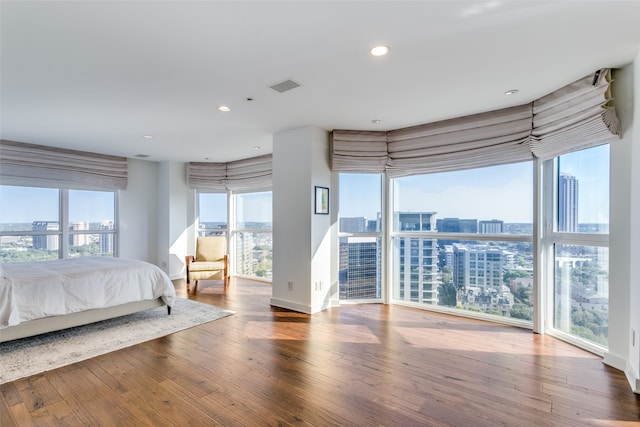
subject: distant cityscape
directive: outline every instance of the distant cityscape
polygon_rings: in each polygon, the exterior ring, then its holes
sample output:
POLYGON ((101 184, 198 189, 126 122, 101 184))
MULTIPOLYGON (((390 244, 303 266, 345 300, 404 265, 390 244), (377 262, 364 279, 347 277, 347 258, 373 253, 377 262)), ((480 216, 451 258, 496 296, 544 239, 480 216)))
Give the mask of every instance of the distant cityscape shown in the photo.
MULTIPOLYGON (((0 262, 16 262, 58 259, 61 248, 60 233, 60 224, 56 221, 34 221, 30 223, 12 223, 0 224, 0 233, 10 231, 12 235, 0 235, 0 262)), ((115 233, 114 222, 105 220, 98 223, 80 222, 69 223, 67 248, 69 257, 84 256, 113 256, 115 244, 115 233)))
MULTIPOLYGON (((391 226, 395 234, 392 240, 392 300, 456 308, 531 321, 533 317, 533 252, 531 242, 509 239, 501 241, 499 235, 533 235, 532 223, 506 223, 500 219, 438 218, 436 212, 394 212, 391 226), (405 236, 401 234, 414 232, 447 233, 447 238, 405 236), (473 235, 496 235, 496 241, 474 240, 468 236, 473 235), (451 234, 464 233, 466 240, 452 239, 451 234)), ((556 274, 556 322, 571 327, 576 325, 595 342, 606 340, 608 311, 608 272, 599 271, 600 264, 608 265, 608 250, 600 248, 577 245, 558 245, 555 252, 556 274)), ((339 237, 339 296, 341 300, 368 300, 382 298, 382 243, 380 237, 362 234, 381 233, 381 217, 378 213, 376 218, 356 217, 339 218, 339 232, 352 235, 339 237)), ((34 221, 30 223, 0 224, 0 257, 0 262, 12 262, 56 259, 60 257, 61 242, 58 221, 34 221)), ((273 247, 272 223, 246 222, 238 225, 240 230, 235 233, 233 261, 237 274, 270 280, 272 276, 273 247)), ((68 256, 114 256, 115 232, 113 220, 96 223, 76 222, 69 224, 67 246, 68 256)), ((558 232, 608 233, 608 224, 578 224, 578 179, 568 174, 560 174, 558 190, 558 232)), ((227 224, 221 222, 201 222, 199 235, 227 234, 227 224)))
MULTIPOLYGON (((392 240, 392 300, 450 307, 531 321, 533 320, 533 268, 534 264, 532 243, 524 241, 500 241, 472 240, 467 235, 533 235, 533 223, 506 223, 499 219, 487 219, 437 218, 437 212, 394 212, 391 229, 396 233, 392 240), (449 233, 446 238, 402 236, 402 232, 421 232, 449 233), (467 240, 451 239, 450 234, 464 233, 467 240)), ((557 245, 555 252, 556 281, 555 286, 555 320, 560 330, 576 329, 576 334, 606 346, 608 310, 608 271, 600 271, 600 264, 608 265, 608 249, 578 245, 557 245)), ((339 291, 341 300, 381 299, 382 247, 380 237, 359 235, 359 233, 380 233, 381 219, 378 213, 377 218, 353 217, 340 219, 340 232, 353 235, 339 238, 339 291)), ((578 224, 578 180, 570 174, 560 174, 558 201, 558 232, 608 233, 608 224, 578 224)))

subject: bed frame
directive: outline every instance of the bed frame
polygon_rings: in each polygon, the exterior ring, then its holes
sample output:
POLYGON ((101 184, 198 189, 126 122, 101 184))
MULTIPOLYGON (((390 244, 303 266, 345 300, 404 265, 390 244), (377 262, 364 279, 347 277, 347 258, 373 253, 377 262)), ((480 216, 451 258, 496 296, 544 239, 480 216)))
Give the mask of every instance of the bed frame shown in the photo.
MULTIPOLYGON (((87 324, 122 316, 157 307, 165 306, 166 305, 161 298, 152 300, 137 301, 111 307, 90 310, 63 315, 32 320, 10 327, 0 329, 0 342, 4 342, 68 328, 87 324)), ((167 305, 168 314, 171 314, 171 307, 167 305)))

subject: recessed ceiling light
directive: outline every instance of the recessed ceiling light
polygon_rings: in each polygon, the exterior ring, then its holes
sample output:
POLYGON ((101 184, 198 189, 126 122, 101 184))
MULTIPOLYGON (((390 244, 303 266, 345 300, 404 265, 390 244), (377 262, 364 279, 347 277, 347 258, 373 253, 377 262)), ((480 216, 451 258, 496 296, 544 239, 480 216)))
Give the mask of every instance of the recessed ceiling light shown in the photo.
POLYGON ((262 147, 258 145, 254 145, 253 148, 254 150, 258 150, 262 147))
POLYGON ((231 108, 225 105, 220 105, 218 108, 219 111, 223 112, 227 112, 231 111, 231 108))
POLYGON ((504 93, 506 96, 510 96, 515 94, 519 92, 518 91, 517 89, 512 89, 514 90, 509 90, 504 93))
POLYGON ((370 54, 374 56, 382 56, 386 55, 389 51, 389 47, 385 45, 375 45, 377 46, 373 46, 370 50, 370 54))
POLYGON ((143 138, 146 139, 152 139, 155 137, 152 135, 143 135, 143 138))
POLYGON ((378 124, 382 121, 378 119, 374 119, 370 121, 372 122, 370 123, 378 124))

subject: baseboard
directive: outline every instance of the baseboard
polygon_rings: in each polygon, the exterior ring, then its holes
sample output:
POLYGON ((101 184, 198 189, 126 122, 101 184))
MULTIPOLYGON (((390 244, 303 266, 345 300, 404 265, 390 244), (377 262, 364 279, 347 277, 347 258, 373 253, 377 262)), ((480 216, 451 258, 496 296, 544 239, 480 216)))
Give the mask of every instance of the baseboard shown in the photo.
POLYGON ((602 362, 609 366, 619 370, 625 372, 627 366, 627 362, 625 358, 615 355, 610 352, 606 352, 603 356, 602 362))
POLYGON ((640 377, 637 372, 635 368, 624 358, 608 352, 604 354, 603 363, 609 366, 624 372, 624 373, 633 392, 640 395, 640 377))
POLYGON ((313 314, 312 307, 300 304, 290 301, 280 299, 276 298, 271 298, 270 303, 271 306, 279 307, 307 314, 313 314))
POLYGON ((631 364, 627 364, 627 369, 625 369, 625 374, 633 392, 640 395, 640 377, 638 373, 631 364))
POLYGON ((290 301, 280 299, 276 298, 271 298, 270 305, 276 307, 283 308, 307 314, 313 314, 327 309, 332 307, 339 306, 339 300, 332 300, 327 304, 323 303, 309 306, 300 304, 290 301))

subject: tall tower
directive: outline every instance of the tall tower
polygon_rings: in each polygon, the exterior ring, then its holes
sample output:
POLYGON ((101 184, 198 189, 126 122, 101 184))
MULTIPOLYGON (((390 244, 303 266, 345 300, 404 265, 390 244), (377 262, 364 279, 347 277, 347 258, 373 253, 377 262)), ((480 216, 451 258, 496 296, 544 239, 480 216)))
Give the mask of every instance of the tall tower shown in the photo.
POLYGON ((561 173, 559 177, 558 194, 558 231, 563 232, 578 232, 578 180, 572 175, 565 173, 561 173))
MULTIPOLYGON (((438 240, 433 238, 411 237, 399 237, 394 239, 396 257, 397 275, 398 286, 394 290, 396 299, 436 305, 438 302, 439 288, 437 263, 438 259, 438 240)), ((397 229, 411 231, 436 231, 436 212, 395 212, 394 217, 397 229)))

